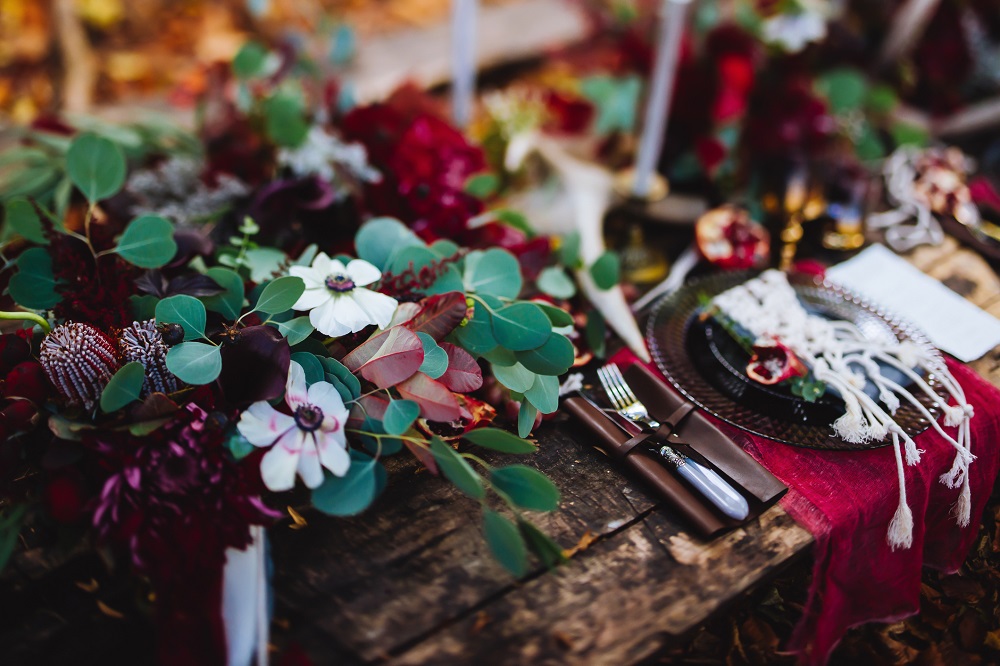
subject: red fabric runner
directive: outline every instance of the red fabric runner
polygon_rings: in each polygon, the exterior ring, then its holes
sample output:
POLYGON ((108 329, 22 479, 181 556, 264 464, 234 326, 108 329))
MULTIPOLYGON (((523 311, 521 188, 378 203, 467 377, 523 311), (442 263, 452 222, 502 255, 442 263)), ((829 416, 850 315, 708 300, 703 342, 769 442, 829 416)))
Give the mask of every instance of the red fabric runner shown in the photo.
MULTIPOLYGON (((984 506, 991 493, 1000 463, 997 447, 1000 436, 1000 392, 962 364, 949 358, 947 367, 962 386, 976 413, 971 422, 973 453, 978 457, 970 467, 972 507, 970 527, 960 528, 950 513, 960 490, 946 488, 937 478, 952 465, 954 449, 931 429, 914 440, 924 452, 920 464, 906 467, 908 501, 914 517, 913 547, 892 552, 886 540, 887 527, 898 505, 897 475, 892 447, 866 451, 820 451, 791 446, 748 433, 716 420, 720 428, 790 488, 779 504, 815 537, 813 578, 804 611, 787 647, 798 654, 802 663, 823 664, 849 627, 872 621, 891 622, 918 612, 922 564, 950 573, 960 568, 978 532, 984 506)), ((637 359, 626 349, 611 358, 623 368, 637 359)))

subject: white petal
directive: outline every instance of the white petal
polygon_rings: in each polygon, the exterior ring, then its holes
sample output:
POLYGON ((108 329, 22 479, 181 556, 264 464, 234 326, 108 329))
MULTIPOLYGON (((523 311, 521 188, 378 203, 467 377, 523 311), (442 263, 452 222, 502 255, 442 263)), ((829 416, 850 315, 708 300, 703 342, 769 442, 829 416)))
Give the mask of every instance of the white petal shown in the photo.
POLYGON ((261 461, 261 476, 264 483, 269 490, 276 492, 288 490, 294 487, 296 470, 301 450, 303 432, 297 429, 293 429, 286 433, 273 448, 264 455, 261 461))
POLYGON ((355 289, 335 299, 333 307, 333 317, 344 326, 349 328, 350 332, 356 332, 361 330, 372 323, 373 319, 370 316, 360 305, 355 297, 358 291, 369 291, 364 289, 355 289))
POLYGON ((310 322, 316 330, 323 334, 333 337, 339 337, 351 332, 350 328, 338 320, 335 315, 335 303, 343 297, 330 297, 332 298, 320 306, 311 310, 310 315, 310 322))
POLYGON ((314 288, 325 287, 324 283, 326 275, 309 267, 301 266, 291 266, 289 272, 291 276, 300 277, 305 283, 307 289, 314 288))
POLYGON ((307 288, 293 306, 293 309, 301 311, 310 310, 318 307, 332 298, 331 291, 324 286, 317 288, 307 288))
POLYGON ((286 384, 286 388, 285 401, 293 410, 301 404, 307 402, 307 392, 305 375, 302 367, 296 362, 292 361, 289 365, 289 372, 286 384))
POLYGON ((318 382, 309 387, 308 392, 308 402, 322 410, 325 416, 332 415, 337 418, 342 420, 341 416, 347 412, 340 394, 334 386, 327 382, 318 382))
POLYGON ((368 315, 370 322, 376 323, 381 328, 385 328, 390 322, 398 304, 396 300, 382 293, 362 288, 358 288, 350 292, 354 299, 368 315))
POLYGON ((236 429, 252 444, 259 447, 270 446, 280 437, 295 425, 293 417, 279 412, 266 402, 262 401, 253 404, 242 414, 236 429))
POLYGON ((331 258, 324 252, 320 252, 314 259, 311 266, 312 270, 319 276, 325 277, 331 273, 330 268, 331 258))
POLYGON ((336 476, 341 477, 345 475, 350 467, 351 461, 350 456, 342 444, 333 437, 320 435, 317 440, 317 447, 319 454, 319 458, 323 466, 336 476))
POLYGON ((331 259, 329 265, 329 274, 346 274, 347 272, 346 266, 338 259, 331 259))
POLYGON ((307 436, 305 444, 298 460, 298 473, 307 487, 312 489, 320 486, 323 481, 323 474, 318 451, 316 445, 313 443, 312 438, 307 436))
POLYGON ((367 261, 360 259, 354 259, 349 262, 346 267, 346 271, 357 287, 362 287, 368 285, 380 279, 381 273, 377 267, 367 261))

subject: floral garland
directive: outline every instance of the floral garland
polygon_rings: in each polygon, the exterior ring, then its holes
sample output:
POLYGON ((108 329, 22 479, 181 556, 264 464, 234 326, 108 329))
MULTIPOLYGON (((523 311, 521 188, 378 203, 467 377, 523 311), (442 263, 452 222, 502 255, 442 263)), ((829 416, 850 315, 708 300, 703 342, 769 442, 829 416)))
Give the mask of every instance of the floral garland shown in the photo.
POLYGON ((265 50, 251 43, 238 54, 229 83, 213 93, 195 150, 174 131, 140 132, 141 125, 81 132, 65 125, 31 130, 5 160, 32 159, 47 174, 34 185, 4 193, 4 277, 12 303, 0 317, 25 326, 0 336, 4 468, 0 488, 0 567, 11 558, 19 532, 49 522, 90 528, 86 537, 148 580, 157 599, 161 662, 216 663, 239 644, 222 600, 224 587, 251 584, 226 573, 242 551, 261 553, 260 529, 283 516, 296 488, 307 490, 314 509, 335 516, 354 516, 372 505, 387 482, 386 457, 407 454, 481 504, 485 540, 500 563, 516 576, 527 573, 530 553, 548 567, 563 561, 562 549, 531 522, 529 512, 557 510, 560 491, 541 473, 527 465, 486 463, 469 446, 505 454, 532 454, 538 447, 527 438, 543 416, 557 411, 561 376, 603 344, 604 328, 574 316, 568 307, 577 292, 565 269, 578 263, 569 247, 558 253, 511 211, 486 211, 492 195, 484 154, 432 111, 423 97, 394 99, 342 115, 307 110, 305 84, 277 76, 265 50), (506 405, 519 434, 493 426, 494 405, 506 405), (544 292, 536 279, 561 274, 557 298, 544 292), (130 131, 143 138, 134 146, 119 143, 130 131))

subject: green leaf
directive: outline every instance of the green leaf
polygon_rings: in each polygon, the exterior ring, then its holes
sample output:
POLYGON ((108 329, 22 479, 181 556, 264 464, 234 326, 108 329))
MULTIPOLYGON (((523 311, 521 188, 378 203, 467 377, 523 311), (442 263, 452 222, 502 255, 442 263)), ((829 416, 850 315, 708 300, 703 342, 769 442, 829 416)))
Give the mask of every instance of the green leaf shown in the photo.
POLYGON ((333 375, 348 387, 352 394, 352 399, 357 399, 361 394, 361 387, 360 380, 344 365, 335 359, 327 357, 320 359, 326 373, 333 375))
POLYGON ((473 316, 464 326, 459 326, 452 332, 451 336, 457 344, 476 356, 480 356, 496 349, 498 344, 493 334, 491 314, 482 303, 475 301, 473 316))
POLYGON ((420 411, 419 404, 414 401, 408 400, 392 400, 387 407, 382 421, 384 428, 388 434, 395 435, 402 435, 408 430, 419 415, 420 411))
POLYGON ((237 53, 232 62, 232 67, 234 75, 240 79, 247 79, 259 75, 262 71, 268 55, 267 49, 257 41, 249 41, 243 45, 237 53))
POLYGON ((638 76, 614 77, 600 75, 583 79, 580 83, 580 90, 584 97, 593 102, 597 108, 594 131, 599 135, 621 132, 629 135, 634 130, 637 113, 637 108, 642 88, 642 81, 638 76))
POLYGON ((898 98, 893 88, 884 84, 879 84, 871 88, 868 93, 866 101, 866 106, 873 112, 879 114, 886 114, 892 111, 898 105, 898 98))
POLYGON ((11 298, 18 304, 25 308, 33 310, 46 310, 52 308, 60 302, 61 298, 56 289, 57 282, 53 274, 51 256, 44 248, 30 248, 21 253, 15 263, 19 271, 11 277, 8 288, 11 298))
POLYGON ((236 461, 241 460, 257 449, 237 430, 233 429, 229 437, 225 440, 224 445, 236 461))
POLYGON ((345 404, 354 399, 354 397, 349 388, 340 380, 335 376, 329 373, 324 373, 324 380, 335 388, 340 395, 342 400, 345 404))
POLYGON ((23 198, 13 198, 4 203, 5 215, 5 225, 9 231, 12 231, 23 238, 34 243, 47 245, 49 241, 45 236, 40 219, 32 203, 23 198))
POLYGON ((897 146, 910 145, 921 147, 928 145, 930 138, 928 132, 924 129, 915 125, 900 122, 892 125, 890 132, 894 141, 897 146))
POLYGON ((492 173, 482 173, 471 176, 464 184, 464 191, 468 194, 474 197, 485 200, 494 195, 498 191, 500 184, 498 176, 492 173))
POLYGON ((9 507, 4 511, 4 515, 0 517, 0 572, 4 569, 13 553, 18 541, 18 537, 27 508, 26 504, 21 504, 13 507, 9 507))
POLYGON ((542 562, 548 569, 568 561, 558 544, 529 521, 518 519, 518 527, 529 548, 542 562))
POLYGON ((305 117, 305 110, 301 96, 286 91, 282 91, 267 99, 264 104, 265 127, 268 135, 278 146, 296 147, 302 144, 309 130, 309 125, 305 117))
MULTIPOLYGON (((220 313, 227 320, 234 320, 238 318, 243 307, 244 297, 244 287, 243 278, 237 273, 229 269, 218 267, 212 267, 207 270, 205 274, 216 282, 225 291, 215 295, 201 298, 207 310, 220 313)), ((283 335, 287 335, 282 331, 283 335)))
POLYGON ((575 353, 572 343, 564 335, 553 333, 543 346, 535 349, 517 352, 516 356, 520 364, 532 372, 544 375, 561 375, 568 371, 575 359, 575 353))
POLYGON ((558 377, 546 375, 536 375, 535 381, 531 388, 524 392, 525 397, 543 414, 549 414, 555 412, 558 408, 558 396, 559 384, 558 377))
POLYGON ((483 507, 483 530, 485 539, 497 561, 513 575, 519 577, 526 574, 528 566, 526 545, 518 529, 511 521, 487 507, 483 507))
POLYGON ((142 295, 133 295, 129 297, 130 305, 132 316, 135 321, 144 321, 155 318, 155 308, 160 299, 154 295, 148 294, 142 295))
POLYGON ((815 379, 811 373, 806 377, 794 377, 791 381, 791 394, 801 397, 807 402, 813 403, 825 394, 827 387, 825 382, 815 379))
POLYGON ((876 131, 873 127, 867 120, 862 120, 859 135, 855 143, 855 147, 858 158, 864 161, 871 161, 879 159, 885 156, 886 152, 884 144, 876 131))
POLYGON ((152 215, 145 215, 135 219, 128 225, 119 239, 114 252, 130 263, 143 268, 156 268, 161 267, 170 261, 176 253, 177 245, 173 238, 173 225, 163 217, 152 215))
POLYGON ((606 339, 606 323, 602 314, 595 309, 588 312, 585 330, 585 336, 588 345, 594 354, 599 357, 604 357, 605 353, 606 339))
POLYGON ((283 336, 287 339, 289 346, 293 346, 301 342, 310 336, 315 330, 308 316, 301 316, 286 322, 275 322, 275 325, 283 336))
POLYGON ((448 479, 465 494, 475 499, 481 499, 486 495, 481 478, 469 464, 454 450, 439 438, 435 436, 431 441, 431 452, 444 476, 448 479))
POLYGON ((305 291, 305 284, 301 277, 287 276, 277 279, 267 284, 263 290, 253 310, 255 312, 264 312, 268 314, 275 314, 284 312, 292 308, 305 291))
POLYGON ((443 375, 448 369, 449 358, 444 349, 439 346, 432 336, 426 333, 418 332, 417 334, 422 344, 424 353, 423 360, 418 370, 429 376, 433 379, 437 379, 443 375))
POLYGON ((109 140, 88 132, 77 136, 70 145, 66 158, 67 171, 74 184, 92 204, 116 194, 124 184, 126 173, 126 163, 124 155, 119 147, 109 140))
POLYGON ((106 413, 113 412, 138 399, 145 379, 145 368, 141 362, 130 362, 121 367, 110 380, 102 392, 100 399, 100 408, 106 413))
POLYGON ((561 243, 558 249, 559 258, 561 263, 568 268, 575 269, 579 267, 581 263, 580 254, 580 248, 581 238, 578 231, 572 231, 561 238, 561 243))
POLYGON ((190 341, 171 347, 167 354, 166 361, 167 369, 185 383, 193 385, 201 385, 210 383, 218 377, 222 367, 220 348, 214 345, 190 341))
POLYGON ((555 298, 564 299, 572 298, 576 293, 576 285, 561 267, 552 266, 544 269, 540 273, 537 281, 537 285, 540 291, 555 298))
POLYGON ((493 211, 493 216, 502 223, 524 232, 530 238, 535 235, 534 230, 524 215, 516 211, 504 209, 493 211))
POLYGON ((286 254, 280 250, 270 247, 260 247, 248 250, 245 254, 245 261, 250 270, 250 278, 252 282, 261 283, 269 279, 281 270, 288 258, 286 254))
POLYGON ((351 451, 352 463, 344 477, 337 477, 324 470, 324 483, 312 491, 311 497, 312 505, 324 514, 341 517, 356 515, 368 508, 377 496, 380 488, 379 476, 385 476, 384 468, 372 457, 357 451, 351 451))
POLYGON ((544 303, 535 302, 545 313, 554 327, 559 327, 572 326, 574 322, 572 315, 567 311, 561 308, 544 303))
POLYGON ((478 428, 469 431, 463 435, 463 439, 481 447, 505 453, 518 454, 534 453, 538 449, 531 443, 506 431, 494 428, 478 428))
POLYGON ((523 285, 519 262, 515 256, 506 250, 498 248, 494 248, 481 252, 470 252, 466 257, 466 267, 464 282, 466 290, 481 294, 488 294, 495 297, 512 299, 517 297, 523 285))
POLYGON ((560 494, 558 489, 544 474, 533 468, 522 465, 512 465, 505 467, 494 469, 490 477, 491 483, 505 494, 519 507, 525 509, 543 511, 553 511, 558 509, 560 494))
POLYGON ((826 97, 834 114, 839 115, 858 109, 864 104, 868 90, 868 84, 863 74, 857 70, 846 68, 842 68, 829 71, 819 77, 816 82, 816 87, 819 93, 826 97))
POLYGON ((155 310, 155 317, 158 324, 176 323, 181 325, 184 330, 184 340, 190 340, 202 337, 205 330, 207 315, 204 304, 196 298, 188 295, 180 294, 163 299, 157 303, 155 310))
POLYGON ((528 401, 522 400, 518 413, 518 435, 524 439, 529 436, 534 425, 538 412, 537 408, 528 401))
POLYGON ((383 271, 387 270, 392 255, 406 247, 425 245, 422 240, 399 220, 386 217, 372 219, 363 225, 355 236, 355 243, 358 257, 367 261, 383 271))
POLYGON ((502 308, 494 312, 492 318, 492 328, 495 338, 499 344, 513 351, 520 351, 537 348, 544 344, 552 334, 552 329, 550 321, 541 308, 530 302, 518 302, 502 308))
POLYGON ((605 290, 609 289, 618 284, 620 275, 620 260, 617 254, 610 250, 604 252, 594 263, 590 268, 590 273, 595 283, 600 289, 605 290))
POLYGON ((535 374, 518 362, 511 366, 505 366, 496 364, 492 365, 493 373, 495 377, 502 385, 515 392, 519 393, 523 393, 532 387, 535 380, 535 374))
POLYGON ((320 359, 313 354, 308 352, 295 352, 290 355, 290 360, 299 364, 302 368, 304 372, 307 385, 311 385, 325 380, 325 376, 324 367, 320 359))

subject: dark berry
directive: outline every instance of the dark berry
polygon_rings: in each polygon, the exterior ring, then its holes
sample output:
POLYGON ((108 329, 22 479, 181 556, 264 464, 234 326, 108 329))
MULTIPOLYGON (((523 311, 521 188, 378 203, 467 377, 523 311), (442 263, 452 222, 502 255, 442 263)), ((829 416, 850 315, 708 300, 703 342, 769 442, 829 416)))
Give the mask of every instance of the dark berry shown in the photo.
POLYGON ((161 325, 160 330, 161 336, 165 344, 172 346, 176 345, 182 342, 184 338, 184 330, 181 325, 174 323, 168 323, 161 325))

